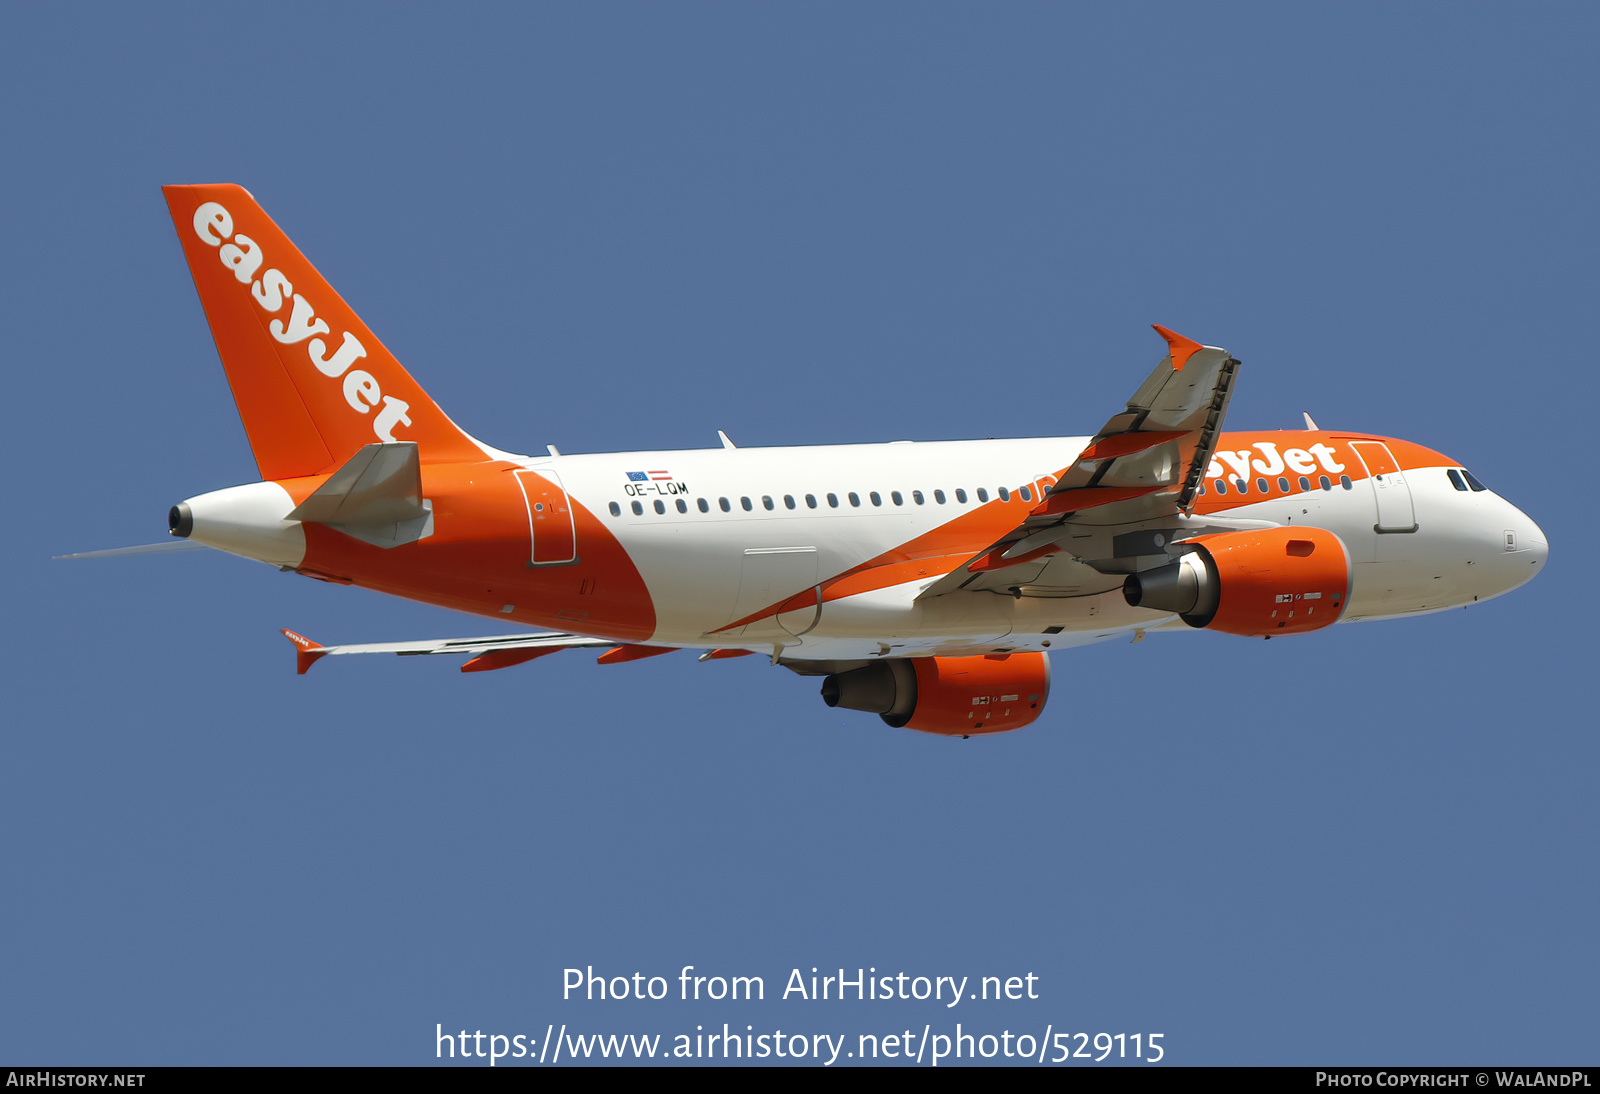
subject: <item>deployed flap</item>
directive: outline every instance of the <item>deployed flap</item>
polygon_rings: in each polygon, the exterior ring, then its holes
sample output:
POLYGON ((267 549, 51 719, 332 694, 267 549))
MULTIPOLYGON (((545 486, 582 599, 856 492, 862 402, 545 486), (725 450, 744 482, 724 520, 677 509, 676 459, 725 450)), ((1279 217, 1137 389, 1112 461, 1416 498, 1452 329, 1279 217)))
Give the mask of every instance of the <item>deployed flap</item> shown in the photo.
POLYGON ((298 649, 297 670, 303 674, 317 660, 326 656, 357 654, 388 653, 400 655, 423 655, 450 654, 473 655, 474 659, 463 666, 463 671, 479 671, 517 664, 541 653, 570 648, 602 648, 619 645, 612 641, 560 632, 547 632, 511 635, 401 642, 323 646, 285 628, 282 632, 298 649), (530 651, 528 657, 520 658, 509 656, 514 651, 530 651))
MULTIPOLYGON (((1025 589, 1048 572, 1047 560, 1057 552, 1088 562, 1099 560, 1104 528, 1141 528, 1188 516, 1217 443, 1239 363, 1225 349, 1202 345, 1157 325, 1170 350, 1119 413, 1108 420, 1070 467, 1065 468, 1024 522, 924 591, 921 600, 980 585, 986 589, 1025 589)), ((1103 582, 1078 582, 1075 573, 1072 587, 1098 591, 1103 582)))
POLYGON ((420 518, 426 515, 421 496, 419 445, 415 441, 366 444, 303 502, 288 514, 288 519, 342 525, 387 524, 420 518))

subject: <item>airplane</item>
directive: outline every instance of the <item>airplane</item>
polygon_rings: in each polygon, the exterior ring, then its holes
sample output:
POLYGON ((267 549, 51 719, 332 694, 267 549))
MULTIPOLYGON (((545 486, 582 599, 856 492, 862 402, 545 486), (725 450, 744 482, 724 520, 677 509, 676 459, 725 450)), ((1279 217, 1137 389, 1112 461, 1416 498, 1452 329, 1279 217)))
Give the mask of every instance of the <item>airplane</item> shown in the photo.
POLYGON ((262 480, 196 495, 170 509, 171 535, 321 581, 352 585, 542 630, 485 637, 324 646, 288 629, 300 674, 324 657, 376 653, 468 656, 461 671, 499 670, 564 650, 595 649, 604 665, 691 649, 703 660, 752 655, 820 681, 827 706, 877 714, 886 725, 963 738, 1017 729, 1038 720, 1050 693, 1050 652, 1146 633, 1201 630, 1268 639, 1349 623, 1432 613, 1497 597, 1529 581, 1548 558, 1547 538, 1534 522, 1450 457, 1403 439, 1322 428, 1225 433, 1222 426, 1241 364, 1227 352, 1156 325, 1168 351, 1130 398, 1091 436, 741 449, 719 431, 720 447, 700 450, 521 456, 492 447, 462 430, 431 399, 244 189, 235 185, 166 186, 165 196, 262 480))

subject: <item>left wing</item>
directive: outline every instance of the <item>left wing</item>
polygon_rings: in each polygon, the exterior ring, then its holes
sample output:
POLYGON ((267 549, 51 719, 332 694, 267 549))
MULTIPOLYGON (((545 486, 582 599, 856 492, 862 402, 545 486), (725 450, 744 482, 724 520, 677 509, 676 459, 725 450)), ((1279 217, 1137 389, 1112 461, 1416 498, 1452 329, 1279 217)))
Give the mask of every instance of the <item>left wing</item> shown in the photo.
POLYGON ((1120 568, 1096 565, 1104 560, 1158 552, 1172 537, 1142 530, 1167 523, 1183 531, 1220 434, 1239 363, 1224 348, 1204 346, 1163 327, 1153 327, 1168 342, 1169 352, 1118 414, 1110 418, 1021 524, 920 594, 919 601, 965 588, 1018 589, 1031 585, 1072 590, 1068 595, 1093 593, 1121 582, 1096 579, 1120 568), (1134 543, 1128 534, 1152 541, 1134 543))
POLYGON ((614 657, 613 660, 630 660, 651 654, 635 652, 642 650, 671 652, 671 647, 629 646, 608 640, 558 632, 402 642, 324 646, 285 628, 282 632, 297 648, 297 673, 304 674, 320 658, 332 655, 387 653, 403 655, 467 654, 473 657, 460 667, 462 672, 483 671, 507 667, 565 649, 619 647, 614 653, 631 655, 614 657))

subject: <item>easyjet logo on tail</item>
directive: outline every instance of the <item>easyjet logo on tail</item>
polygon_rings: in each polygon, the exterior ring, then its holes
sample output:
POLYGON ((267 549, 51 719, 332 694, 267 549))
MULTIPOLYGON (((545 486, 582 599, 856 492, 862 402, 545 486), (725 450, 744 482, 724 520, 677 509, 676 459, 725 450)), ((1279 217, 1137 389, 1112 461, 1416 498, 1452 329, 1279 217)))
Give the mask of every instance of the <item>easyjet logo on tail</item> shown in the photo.
POLYGON ((234 234, 233 218, 227 209, 216 201, 200 204, 193 217, 194 232, 209 246, 218 248, 219 259, 241 284, 249 285, 252 296, 263 311, 277 315, 289 303, 289 315, 272 319, 267 326, 272 337, 284 346, 307 342, 308 362, 329 379, 342 381, 343 398, 355 412, 365 415, 378 408, 372 424, 375 437, 384 442, 396 441, 393 431, 397 425, 411 426, 408 402, 382 393, 378 380, 369 372, 351 367, 367 353, 358 338, 346 330, 338 348, 330 357, 327 342, 320 335, 330 334, 328 323, 316 316, 312 304, 295 291, 287 277, 278 269, 269 267, 259 279, 255 277, 266 259, 259 245, 245 234, 234 234))

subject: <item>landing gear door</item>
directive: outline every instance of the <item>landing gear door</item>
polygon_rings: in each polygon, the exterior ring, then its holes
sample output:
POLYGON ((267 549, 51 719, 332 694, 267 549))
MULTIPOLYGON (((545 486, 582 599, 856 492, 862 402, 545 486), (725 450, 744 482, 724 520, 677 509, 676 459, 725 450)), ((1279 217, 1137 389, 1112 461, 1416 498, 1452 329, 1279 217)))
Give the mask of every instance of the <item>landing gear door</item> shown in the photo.
POLYGON ((1412 533, 1418 530, 1412 496, 1398 463, 1385 443, 1372 441, 1352 441, 1351 446, 1366 466, 1368 477, 1376 499, 1377 519, 1374 530, 1379 533, 1412 533))
POLYGON ((514 472, 526 502, 530 532, 530 566, 562 565, 577 562, 574 521, 569 500, 558 474, 554 470, 542 469, 538 471, 520 470, 514 472))

